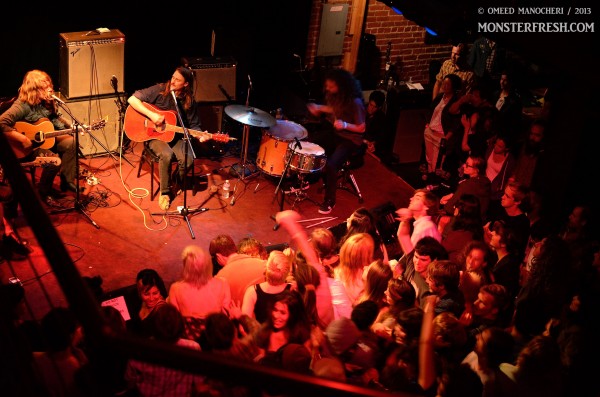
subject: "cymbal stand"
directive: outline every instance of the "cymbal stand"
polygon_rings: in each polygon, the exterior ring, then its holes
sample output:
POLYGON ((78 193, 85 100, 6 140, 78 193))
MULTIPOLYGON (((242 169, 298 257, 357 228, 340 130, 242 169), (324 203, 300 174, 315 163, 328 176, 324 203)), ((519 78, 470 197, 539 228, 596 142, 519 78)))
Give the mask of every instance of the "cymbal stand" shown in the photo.
MULTIPOLYGON (((183 206, 176 211, 153 213, 150 215, 177 216, 182 216, 186 222, 192 239, 196 239, 188 215, 200 212, 204 212, 208 210, 207 208, 201 208, 191 209, 187 207, 187 182, 188 172, 187 168, 184 173, 182 182, 183 188, 183 206)), ((183 131, 184 135, 182 139, 188 147, 185 149, 184 156, 184 163, 187 167, 188 159, 188 154, 191 150, 194 159, 196 156, 191 141, 191 137, 188 130, 183 121, 176 96, 173 90, 171 91, 176 107, 178 119, 183 131)))
POLYGON ((65 103, 61 101, 55 101, 65 112, 71 116, 73 122, 72 122, 75 150, 75 175, 77 176, 75 193, 76 195, 73 207, 58 209, 50 211, 50 214, 62 213, 69 211, 76 210, 86 217, 97 229, 100 229, 99 225, 92 219, 85 209, 86 204, 82 203, 80 199, 80 188, 78 179, 80 174, 79 169, 79 130, 81 129, 88 133, 89 136, 91 136, 89 129, 78 120, 73 114, 65 103))

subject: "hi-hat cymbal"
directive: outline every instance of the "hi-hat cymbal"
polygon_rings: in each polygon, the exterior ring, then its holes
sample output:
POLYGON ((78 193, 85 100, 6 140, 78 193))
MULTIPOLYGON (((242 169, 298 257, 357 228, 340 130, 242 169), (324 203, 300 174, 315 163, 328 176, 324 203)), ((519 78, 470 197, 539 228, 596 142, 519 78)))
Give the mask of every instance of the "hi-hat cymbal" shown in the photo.
POLYGON ((243 124, 258 127, 270 127, 276 125, 276 119, 268 113, 259 109, 242 105, 229 105, 224 109, 225 113, 233 119, 243 124))

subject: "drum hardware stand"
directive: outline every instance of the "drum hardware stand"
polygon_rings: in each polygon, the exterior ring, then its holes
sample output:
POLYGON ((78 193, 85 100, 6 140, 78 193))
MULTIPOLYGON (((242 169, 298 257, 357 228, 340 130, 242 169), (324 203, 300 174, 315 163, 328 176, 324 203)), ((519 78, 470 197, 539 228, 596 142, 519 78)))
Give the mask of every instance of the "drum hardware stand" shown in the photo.
MULTIPOLYGON (((187 207, 187 185, 188 169, 184 173, 182 182, 183 188, 183 207, 178 207, 177 211, 154 213, 150 215, 176 216, 182 216, 186 222, 192 239, 196 239, 188 216, 195 213, 204 212, 208 210, 207 208, 201 208, 191 209, 187 207)), ((183 121, 176 96, 173 90, 171 91, 176 107, 178 119, 183 131, 184 135, 182 139, 188 147, 185 151, 184 156, 184 164, 188 164, 188 154, 191 150, 194 160, 196 157, 195 153, 191 142, 191 137, 188 130, 183 121)))
POLYGON ((61 109, 71 116, 72 120, 73 134, 75 138, 74 142, 75 148, 75 161, 76 187, 75 191, 76 195, 73 207, 53 210, 50 214, 62 213, 67 211, 76 210, 86 217, 97 229, 100 229, 99 225, 92 219, 85 209, 86 204, 82 203, 80 199, 80 192, 79 177, 80 173, 79 168, 79 129, 82 129, 97 142, 106 149, 109 154, 114 158, 114 155, 108 151, 106 147, 94 137, 90 133, 89 129, 80 122, 73 114, 65 103, 61 100, 55 100, 55 101, 61 109))

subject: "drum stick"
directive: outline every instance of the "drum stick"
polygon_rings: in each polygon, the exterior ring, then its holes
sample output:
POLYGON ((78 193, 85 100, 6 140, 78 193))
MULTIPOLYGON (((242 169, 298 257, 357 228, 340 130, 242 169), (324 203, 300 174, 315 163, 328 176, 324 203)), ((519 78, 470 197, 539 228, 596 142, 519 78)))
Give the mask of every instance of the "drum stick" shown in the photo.
POLYGON ((321 220, 329 220, 336 219, 333 217, 318 217, 320 218, 315 218, 300 220, 297 221, 297 223, 308 222, 316 221, 321 220))
POLYGON ((306 228, 310 228, 327 222, 331 221, 335 219, 337 219, 337 217, 331 217, 333 218, 323 220, 323 221, 312 224, 311 225, 307 225, 306 228))

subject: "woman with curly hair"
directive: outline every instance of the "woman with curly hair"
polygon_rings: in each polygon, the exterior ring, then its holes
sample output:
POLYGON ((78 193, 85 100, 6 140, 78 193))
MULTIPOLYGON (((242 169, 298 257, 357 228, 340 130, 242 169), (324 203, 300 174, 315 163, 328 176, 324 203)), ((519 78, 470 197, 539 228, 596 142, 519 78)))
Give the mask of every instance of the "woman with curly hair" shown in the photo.
POLYGON ((310 140, 323 148, 327 157, 327 161, 324 168, 323 177, 325 188, 325 199, 319 209, 320 214, 329 214, 335 205, 336 197, 337 174, 346 160, 354 154, 366 149, 363 138, 366 127, 366 112, 360 84, 349 71, 342 69, 331 69, 325 77, 324 86, 324 104, 308 103, 308 111, 314 116, 324 118, 315 131, 309 136, 310 140))

